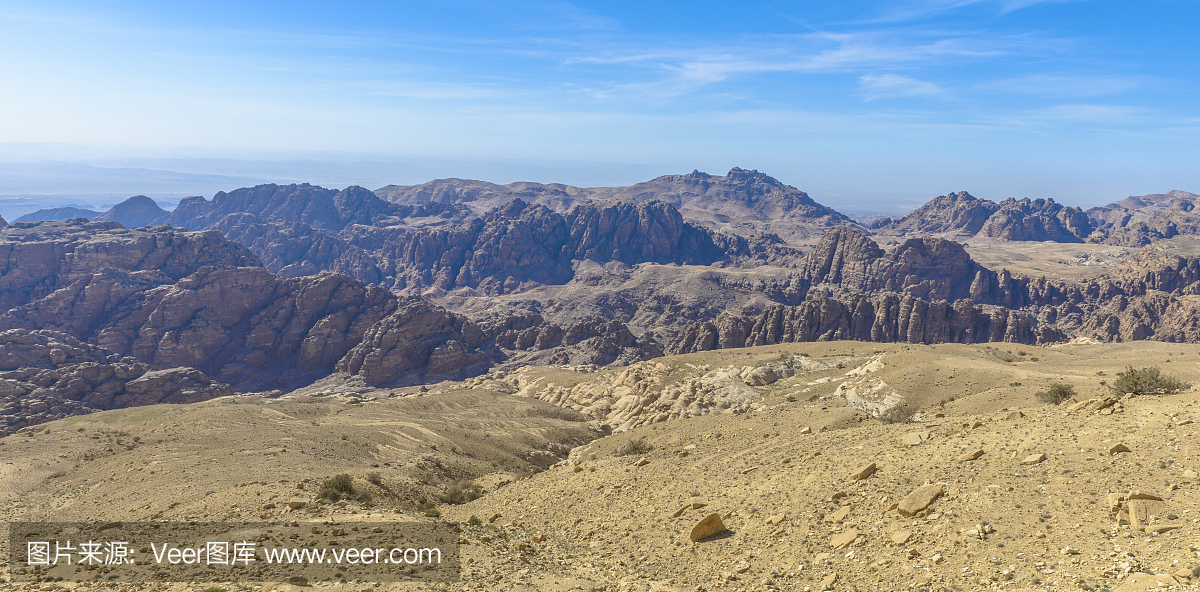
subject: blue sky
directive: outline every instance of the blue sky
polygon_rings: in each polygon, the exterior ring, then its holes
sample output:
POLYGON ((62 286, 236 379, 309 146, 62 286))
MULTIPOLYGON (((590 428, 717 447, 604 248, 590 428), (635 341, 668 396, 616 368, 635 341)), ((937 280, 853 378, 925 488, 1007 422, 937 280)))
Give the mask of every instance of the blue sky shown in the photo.
MULTIPOLYGON (((1200 193, 1200 104, 1198 97, 1200 1, 1134 1, 938 0, 899 2, 318 2, 9 2, 0 7, 0 161, 47 160, 204 174, 227 182, 308 180, 329 185, 415 183, 442 175, 616 186, 696 168, 720 175, 733 166, 759 169, 847 211, 904 210, 945 192, 964 189, 984 198, 1051 197, 1075 205, 1099 205, 1131 195, 1182 189, 1200 193), (263 163, 250 174, 232 161, 263 163)), ((6 178, 0 168, 0 194, 29 193, 28 179, 6 178)), ((119 194, 152 193, 128 178, 103 190, 119 194)))

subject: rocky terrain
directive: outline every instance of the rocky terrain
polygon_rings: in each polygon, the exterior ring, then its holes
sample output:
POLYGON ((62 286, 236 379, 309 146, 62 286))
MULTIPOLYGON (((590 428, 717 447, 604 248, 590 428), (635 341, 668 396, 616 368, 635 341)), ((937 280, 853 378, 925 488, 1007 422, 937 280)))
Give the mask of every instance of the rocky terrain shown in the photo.
POLYGON ((7 267, 0 269, 0 360, 4 360, 5 425, 21 427, 67 414, 150 403, 196 400, 230 392, 227 384, 207 387, 211 380, 230 384, 239 391, 271 390, 310 383, 335 372, 344 357, 346 372, 361 373, 369 381, 397 379, 407 371, 421 376, 460 376, 485 369, 497 354, 473 322, 417 298, 403 298, 342 275, 326 273, 289 279, 269 273, 245 247, 229 241, 216 231, 192 232, 164 226, 129 230, 114 222, 17 223, 0 231, 0 251, 7 267))
MULTIPOLYGON (((796 248, 719 233, 687 223, 671 206, 658 202, 578 206, 565 215, 518 200, 463 227, 411 229, 383 242, 373 253, 357 246, 343 252, 335 242, 309 244, 308 249, 386 279, 372 285, 348 275, 324 271, 292 277, 271 273, 249 250, 216 231, 188 231, 164 225, 128 230, 113 222, 18 223, 2 230, 0 245, 6 260, 0 330, 51 331, 106 350, 105 356, 137 361, 139 372, 191 369, 198 384, 210 379, 242 393, 300 387, 331 375, 349 376, 370 387, 425 382, 535 364, 628 364, 662 355, 795 342, 837 340, 919 343, 1057 343, 1080 337, 1102 341, 1154 340, 1193 343, 1200 339, 1195 296, 1200 290, 1200 259, 1150 247, 1093 277, 1070 281, 1016 276, 979 265, 959 243, 939 238, 913 238, 886 250, 851 226, 831 229, 803 255, 796 248)), ((29 406, 8 409, 9 425, 27 425, 84 409, 73 407, 78 390, 112 378, 107 371, 65 390, 78 372, 57 368, 49 416, 28 412, 29 406)), ((222 216, 220 229, 243 238, 262 226, 251 213, 222 216)), ((145 403, 145 398, 116 398, 87 409, 145 403)), ((259 237, 272 244, 288 234, 280 232, 259 237)), ((114 382, 104 392, 126 392, 114 382)), ((11 379, 33 385, 24 373, 11 379)), ((52 387, 46 374, 39 387, 52 387)))
POLYGON ((191 405, 158 405, 62 419, 0 439, 0 510, 7 520, 265 521, 272 528, 301 527, 306 545, 336 542, 334 531, 371 523, 447 523, 461 532, 462 578, 447 584, 375 584, 346 569, 340 577, 258 581, 20 583, 20 572, 5 572, 11 589, 195 590, 209 587, 290 590, 811 590, 1188 590, 1200 580, 1197 453, 1199 395, 1194 387, 1166 395, 1120 395, 1107 387, 1127 365, 1156 366, 1193 383, 1200 379, 1194 347, 1170 343, 1074 344, 1020 349, 1009 344, 932 346, 844 341, 784 345, 672 356, 619 368, 542 366, 495 373, 429 390, 369 389, 327 383, 280 397, 229 396, 191 405), (343 472, 351 477, 356 498, 336 502, 319 497, 321 481, 343 472), (1069 385, 1075 395, 1058 404, 1040 402, 1036 394, 1054 383, 1069 385), (469 485, 483 495, 473 500, 450 494, 469 485))

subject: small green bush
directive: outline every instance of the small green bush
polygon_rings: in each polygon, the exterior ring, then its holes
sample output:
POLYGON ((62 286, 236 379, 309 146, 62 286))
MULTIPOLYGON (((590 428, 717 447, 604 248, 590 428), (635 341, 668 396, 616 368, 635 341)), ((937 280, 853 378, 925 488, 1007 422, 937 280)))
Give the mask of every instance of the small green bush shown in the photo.
POLYGON ((1128 365, 1126 371, 1118 373, 1116 379, 1110 388, 1115 394, 1133 394, 1137 395, 1160 394, 1169 394, 1190 388, 1190 384, 1178 378, 1163 374, 1158 367, 1136 369, 1128 365))
POLYGON ((429 508, 424 511, 425 516, 429 517, 434 518, 440 517, 441 514, 440 511, 435 508, 429 508))
POLYGON ((1046 390, 1035 393, 1035 398, 1040 402, 1058 405, 1074 397, 1076 393, 1072 385, 1061 383, 1054 383, 1046 390))
POLYGON ((331 501, 336 501, 344 498, 353 498, 356 493, 351 475, 345 474, 339 474, 323 482, 318 493, 318 497, 327 499, 331 501))
POLYGON ((478 526, 482 524, 482 520, 476 515, 471 515, 467 522, 471 526, 478 526))
POLYGON ((371 471, 366 474, 366 480, 370 483, 377 485, 381 485, 382 481, 382 474, 377 471, 371 471))

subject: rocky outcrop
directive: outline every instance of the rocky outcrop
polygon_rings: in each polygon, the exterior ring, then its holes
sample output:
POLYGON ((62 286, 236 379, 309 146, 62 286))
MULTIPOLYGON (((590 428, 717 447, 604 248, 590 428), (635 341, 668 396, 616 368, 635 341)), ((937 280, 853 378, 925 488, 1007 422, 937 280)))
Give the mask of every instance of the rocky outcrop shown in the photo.
POLYGON ((1090 220, 1079 207, 1067 207, 1057 203, 1052 199, 1043 199, 1031 200, 1027 198, 1019 200, 1010 198, 1000 202, 998 210, 989 217, 977 234, 989 237, 1015 241, 1083 242, 1091 235, 1094 229, 1090 220))
POLYGON ((0 327, 50 328, 67 332, 121 354, 133 356, 157 368, 192 366, 242 389, 264 390, 329 374, 338 360, 360 342, 366 330, 395 309, 395 297, 380 288, 370 288, 346 276, 330 273, 291 279, 280 278, 259 267, 216 268, 208 266, 181 280, 148 288, 141 277, 100 272, 43 299, 0 316, 0 327))
POLYGON ((1 216, 0 217, 0 229, 2 229, 8 226, 8 222, 1 216))
POLYGON ((163 277, 167 280, 177 280, 205 266, 243 266, 260 264, 251 252, 239 244, 228 241, 218 232, 187 232, 170 228, 129 230, 114 222, 92 222, 77 219, 64 222, 16 223, 0 230, 0 310, 7 310, 46 296, 106 268, 163 277))
POLYGON ((423 369, 423 376, 442 376, 459 378, 482 372, 497 355, 488 348, 480 348, 486 337, 479 327, 461 315, 450 313, 419 298, 409 297, 398 301, 395 311, 371 327, 356 346, 347 353, 336 365, 338 371, 362 376, 369 385, 388 384, 415 369, 423 369))
POLYGON ((197 402, 231 394, 229 385, 214 382, 195 368, 174 368, 154 371, 147 364, 54 331, 17 329, 0 332, 0 437, 20 429, 60 418, 103 410, 164 403, 184 403, 197 402))
POLYGON ((269 184, 217 193, 211 201, 198 196, 183 199, 174 211, 158 222, 194 230, 212 227, 228 214, 249 213, 271 222, 300 223, 321 230, 338 231, 352 224, 375 224, 399 213, 395 205, 386 202, 362 187, 352 186, 340 191, 306 184, 280 186, 269 184))
POLYGON ((127 228, 132 228, 146 226, 167 215, 167 211, 163 209, 153 200, 145 196, 139 195, 130 198, 114 206, 105 212, 91 218, 95 221, 115 221, 127 228))
POLYGON ((871 226, 872 230, 905 236, 928 234, 947 234, 963 236, 981 236, 1016 241, 1084 242, 1094 230, 1092 222, 1080 208, 1063 206, 1052 199, 1007 199, 999 203, 977 198, 964 191, 937 197, 898 220, 882 220, 871 226))
POLYGON ((909 239, 895 249, 885 252, 870 238, 848 226, 828 231, 802 260, 800 266, 800 277, 809 286, 825 285, 836 291, 875 292, 904 292, 920 298, 951 300, 971 297, 971 280, 981 273, 991 277, 991 272, 976 263, 960 244, 947 240, 929 237, 909 239))

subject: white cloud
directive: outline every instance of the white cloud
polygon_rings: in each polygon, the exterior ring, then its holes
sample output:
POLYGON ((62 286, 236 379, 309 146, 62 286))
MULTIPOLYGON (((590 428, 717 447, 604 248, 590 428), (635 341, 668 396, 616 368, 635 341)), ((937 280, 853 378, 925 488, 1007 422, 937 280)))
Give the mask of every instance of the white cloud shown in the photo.
POLYGON ((869 101, 892 98, 911 97, 921 97, 945 99, 950 97, 950 93, 945 89, 937 84, 905 76, 893 74, 872 74, 859 77, 861 95, 865 101, 869 101))

